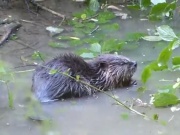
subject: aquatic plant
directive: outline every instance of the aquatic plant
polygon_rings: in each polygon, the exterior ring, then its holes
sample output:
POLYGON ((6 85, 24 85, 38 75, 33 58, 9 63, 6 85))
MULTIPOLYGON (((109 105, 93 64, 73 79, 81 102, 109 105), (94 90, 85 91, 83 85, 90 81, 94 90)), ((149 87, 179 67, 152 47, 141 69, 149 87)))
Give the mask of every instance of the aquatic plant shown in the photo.
MULTIPOLYGON (((152 75, 152 71, 161 71, 166 70, 175 71, 180 70, 180 56, 178 56, 172 57, 172 52, 176 49, 180 47, 180 37, 177 36, 174 32, 172 28, 171 28, 167 25, 163 25, 156 28, 156 35, 154 36, 147 36, 143 37, 144 40, 151 41, 161 41, 161 40, 169 42, 169 43, 160 53, 157 59, 152 62, 145 67, 142 73, 141 78, 143 83, 146 83, 151 76, 152 75), (170 66, 169 62, 170 62, 172 66, 170 66)), ((167 87, 164 91, 162 90, 156 93, 153 97, 153 104, 157 107, 165 107, 170 105, 174 105, 180 103, 180 99, 176 96, 176 91, 179 90, 180 86, 180 79, 178 78, 177 77, 177 81, 167 89, 167 87)))

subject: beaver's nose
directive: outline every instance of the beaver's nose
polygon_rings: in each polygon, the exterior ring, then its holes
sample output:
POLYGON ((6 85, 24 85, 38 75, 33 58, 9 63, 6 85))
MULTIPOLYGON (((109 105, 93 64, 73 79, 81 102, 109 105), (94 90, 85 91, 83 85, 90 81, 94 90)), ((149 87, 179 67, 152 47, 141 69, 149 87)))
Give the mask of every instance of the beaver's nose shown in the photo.
POLYGON ((137 62, 136 61, 132 61, 132 66, 137 67, 137 62))

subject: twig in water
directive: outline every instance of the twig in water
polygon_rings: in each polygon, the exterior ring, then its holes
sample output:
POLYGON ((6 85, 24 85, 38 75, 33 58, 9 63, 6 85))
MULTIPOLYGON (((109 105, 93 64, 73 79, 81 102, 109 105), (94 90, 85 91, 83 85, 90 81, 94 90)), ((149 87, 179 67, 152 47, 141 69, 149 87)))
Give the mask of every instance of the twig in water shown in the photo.
POLYGON ((92 31, 88 34, 90 35, 96 31, 98 30, 99 26, 100 25, 96 26, 96 28, 92 31))
POLYGON ((7 24, 4 26, 5 34, 3 34, 2 38, 0 40, 0 46, 9 38, 11 34, 19 28, 21 27, 21 24, 18 22, 13 22, 9 24, 7 24))
POLYGON ((33 50, 37 50, 35 48, 28 44, 19 39, 17 40, 13 40, 16 42, 20 44, 33 50))
POLYGON ((37 3, 33 0, 30 0, 31 3, 42 9, 51 13, 64 19, 65 17, 65 15, 58 13, 48 8, 37 3))
POLYGON ((31 10, 30 9, 29 4, 27 0, 24 0, 27 7, 27 10, 32 13, 36 15, 38 15, 38 13, 36 13, 31 10))

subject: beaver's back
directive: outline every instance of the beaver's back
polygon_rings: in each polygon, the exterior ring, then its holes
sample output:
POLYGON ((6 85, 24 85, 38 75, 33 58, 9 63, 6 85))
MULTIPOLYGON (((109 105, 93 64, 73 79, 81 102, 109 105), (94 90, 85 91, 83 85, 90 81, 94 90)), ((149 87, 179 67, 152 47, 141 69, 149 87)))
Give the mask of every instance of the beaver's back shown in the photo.
POLYGON ((34 91, 38 99, 42 102, 47 102, 53 100, 54 100, 65 97, 70 97, 74 96, 74 97, 92 94, 93 92, 90 88, 65 75, 62 74, 65 73, 75 78, 78 74, 80 76, 80 80, 85 81, 88 83, 91 83, 89 82, 92 72, 91 74, 92 69, 90 69, 89 65, 80 57, 76 55, 72 54, 63 54, 65 55, 61 55, 42 65, 37 67, 33 75, 33 80, 32 91, 34 91))

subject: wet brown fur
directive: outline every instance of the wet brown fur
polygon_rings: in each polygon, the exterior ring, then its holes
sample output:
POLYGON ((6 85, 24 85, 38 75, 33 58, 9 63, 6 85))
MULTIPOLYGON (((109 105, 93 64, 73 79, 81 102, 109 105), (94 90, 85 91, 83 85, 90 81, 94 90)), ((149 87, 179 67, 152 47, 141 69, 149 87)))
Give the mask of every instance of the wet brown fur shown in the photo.
POLYGON ((47 102, 56 100, 69 97, 79 97, 87 95, 91 95, 96 92, 96 90, 75 80, 68 77, 57 72, 51 74, 52 71, 66 72, 72 77, 76 78, 76 76, 80 76, 80 80, 85 82, 98 88, 102 90, 107 90, 121 87, 130 85, 132 81, 132 77, 137 67, 137 63, 134 61, 132 61, 126 57, 118 55, 112 54, 104 54, 97 57, 89 61, 85 61, 83 58, 71 53, 67 53, 69 54, 64 54, 57 57, 46 63, 41 66, 37 66, 37 67, 33 75, 32 83, 32 90, 41 102, 47 102))

